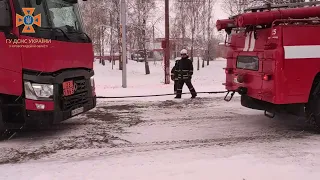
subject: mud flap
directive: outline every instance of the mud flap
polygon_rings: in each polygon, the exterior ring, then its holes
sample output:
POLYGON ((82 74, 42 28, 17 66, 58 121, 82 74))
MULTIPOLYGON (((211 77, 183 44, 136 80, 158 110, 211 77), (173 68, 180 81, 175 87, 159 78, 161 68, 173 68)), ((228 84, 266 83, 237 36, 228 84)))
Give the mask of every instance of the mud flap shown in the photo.
POLYGON ((228 102, 231 101, 231 100, 233 97, 236 91, 228 91, 225 97, 224 96, 224 100, 228 102), (228 97, 228 96, 230 92, 232 92, 229 98, 228 97))
POLYGON ((274 118, 275 116, 275 112, 269 112, 266 110, 265 109, 264 114, 265 116, 270 118, 274 118))

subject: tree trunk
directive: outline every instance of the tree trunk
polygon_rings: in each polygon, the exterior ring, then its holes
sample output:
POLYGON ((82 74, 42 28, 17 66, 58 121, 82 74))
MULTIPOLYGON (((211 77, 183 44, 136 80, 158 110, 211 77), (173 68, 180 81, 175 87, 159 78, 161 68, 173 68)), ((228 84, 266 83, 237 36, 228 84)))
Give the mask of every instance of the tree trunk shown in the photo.
POLYGON ((200 61, 198 56, 197 61, 197 70, 200 70, 200 61))
MULTIPOLYGON (((194 47, 194 39, 195 27, 192 27, 191 38, 191 60, 193 61, 194 47)), ((195 24, 192 25, 195 26, 195 24)))
POLYGON ((196 13, 194 8, 195 8, 193 5, 192 10, 192 25, 191 29, 192 27, 191 32, 192 30, 191 35, 191 59, 193 62, 194 51, 193 53, 194 49, 194 38, 196 27, 196 18, 197 20, 196 15, 196 13))
MULTIPOLYGON (((113 23, 112 14, 110 11, 109 15, 110 25, 111 28, 110 33, 110 61, 109 59, 110 63, 113 63, 113 59, 112 55, 113 49, 113 23)), ((113 70, 113 67, 112 68, 113 70)))
MULTIPOLYGON (((121 50, 121 46, 120 37, 121 37, 120 26, 120 13, 116 13, 118 14, 117 19, 117 26, 118 28, 119 27, 118 29, 117 27, 118 30, 118 43, 119 49, 118 47, 119 51, 119 70, 122 70, 122 63, 121 52, 122 54, 121 50)), ((117 5, 118 7, 118 4, 117 5)))
POLYGON ((143 22, 143 40, 144 44, 143 42, 144 51, 144 55, 145 67, 145 71, 146 75, 150 74, 150 70, 147 58, 148 58, 147 54, 146 45, 146 20, 144 17, 143 22))
MULTIPOLYGON (((102 27, 102 31, 101 36, 102 34, 101 41, 102 41, 101 44, 102 53, 102 57, 104 57, 104 51, 105 45, 104 41, 105 43, 104 39, 105 41, 104 32, 104 27, 102 27)), ((105 60, 106 59, 102 58, 102 65, 105 66, 105 60)))
POLYGON ((212 7, 211 0, 208 0, 208 14, 207 29, 207 34, 208 32, 207 37, 208 35, 207 40, 207 66, 209 66, 210 56, 210 48, 211 34, 210 29, 211 13, 212 7))
MULTIPOLYGON (((206 19, 204 18, 202 20, 202 36, 203 36, 202 40, 202 44, 203 44, 201 53, 202 59, 202 68, 204 68, 204 64, 206 57, 205 58, 206 54, 206 52, 207 51, 203 51, 203 49, 205 50, 204 45, 206 41, 206 19)), ((203 16, 204 17, 207 17, 209 13, 212 13, 208 11, 207 10, 207 2, 205 1, 202 8, 203 16)))
POLYGON ((185 19, 183 7, 184 3, 185 2, 181 1, 180 5, 179 9, 180 7, 181 20, 180 25, 181 23, 182 37, 182 43, 181 41, 182 45, 181 43, 182 48, 186 48, 184 47, 185 45, 186 32, 185 27, 185 19))
POLYGON ((202 68, 204 68, 205 64, 205 59, 203 57, 202 62, 202 68))
POLYGON ((102 32, 101 28, 103 27, 99 27, 99 34, 98 39, 99 37, 99 54, 100 58, 99 59, 99 63, 102 64, 102 57, 101 59, 102 54, 101 45, 102 47, 101 43, 102 45, 101 40, 102 35, 101 37, 102 32))

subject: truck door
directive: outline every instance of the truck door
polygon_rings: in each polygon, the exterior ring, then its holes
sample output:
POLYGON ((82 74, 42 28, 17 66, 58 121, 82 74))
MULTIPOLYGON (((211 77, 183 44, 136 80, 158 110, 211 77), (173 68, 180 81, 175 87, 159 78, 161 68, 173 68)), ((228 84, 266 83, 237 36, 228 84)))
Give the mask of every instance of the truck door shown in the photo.
POLYGON ((11 7, 8 0, 1 0, 0 3, 0 83, 2 84, 0 87, 0 93, 3 94, 17 95, 17 96, 21 95, 22 91, 22 78, 21 71, 22 73, 21 54, 19 44, 15 44, 13 43, 17 36, 12 33, 13 27, 13 20, 10 7, 11 7))

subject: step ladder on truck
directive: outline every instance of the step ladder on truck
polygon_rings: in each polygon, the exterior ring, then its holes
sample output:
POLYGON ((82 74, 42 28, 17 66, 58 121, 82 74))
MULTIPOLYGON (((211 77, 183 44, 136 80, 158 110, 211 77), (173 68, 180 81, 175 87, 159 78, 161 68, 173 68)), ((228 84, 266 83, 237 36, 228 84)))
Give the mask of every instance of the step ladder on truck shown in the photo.
POLYGON ((263 6, 246 9, 244 13, 225 19, 217 20, 216 27, 219 31, 223 30, 227 33, 224 45, 226 49, 225 56, 227 63, 225 68, 226 80, 224 84, 228 92, 225 98, 226 101, 230 101, 236 92, 241 95, 241 105, 245 107, 264 111, 265 115, 271 118, 275 117, 275 113, 288 113, 293 115, 306 117, 313 126, 318 130, 320 126, 320 36, 317 35, 320 31, 320 2, 311 2, 293 3, 274 5, 267 4, 263 6))

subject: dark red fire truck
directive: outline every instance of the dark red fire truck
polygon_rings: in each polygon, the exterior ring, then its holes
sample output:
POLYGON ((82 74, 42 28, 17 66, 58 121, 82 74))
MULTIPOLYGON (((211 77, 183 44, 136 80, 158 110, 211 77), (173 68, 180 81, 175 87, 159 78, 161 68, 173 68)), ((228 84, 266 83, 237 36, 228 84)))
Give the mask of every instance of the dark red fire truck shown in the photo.
POLYGON ((227 64, 225 69, 226 77, 225 87, 229 92, 224 99, 229 102, 236 91, 241 95, 241 102, 242 106, 254 109, 265 111, 265 115, 272 118, 277 112, 293 114, 299 116, 306 116, 309 121, 319 130, 320 124, 320 37, 318 34, 320 31, 320 2, 305 2, 303 3, 295 3, 275 5, 267 5, 248 9, 243 13, 230 18, 217 21, 216 26, 218 30, 225 30, 227 35, 225 42, 227 50, 226 54, 227 64))
POLYGON ((1 134, 8 129, 23 127, 30 125, 30 127, 43 124, 49 124, 57 123, 92 109, 96 106, 94 83, 93 61, 94 57, 92 42, 83 30, 82 23, 77 0, 0 0, 0 80, 1 84, 0 89, 0 130, 1 134))

